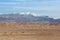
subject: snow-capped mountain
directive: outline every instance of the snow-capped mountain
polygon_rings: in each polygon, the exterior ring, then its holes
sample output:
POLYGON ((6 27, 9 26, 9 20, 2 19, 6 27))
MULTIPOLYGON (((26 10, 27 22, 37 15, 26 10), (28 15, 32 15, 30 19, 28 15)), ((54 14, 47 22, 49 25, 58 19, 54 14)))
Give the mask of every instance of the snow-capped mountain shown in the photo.
POLYGON ((60 19, 57 19, 51 18, 47 16, 35 16, 29 13, 26 14, 22 13, 24 14, 18 13, 14 14, 0 14, 0 22, 11 22, 24 23, 60 23, 60 19))

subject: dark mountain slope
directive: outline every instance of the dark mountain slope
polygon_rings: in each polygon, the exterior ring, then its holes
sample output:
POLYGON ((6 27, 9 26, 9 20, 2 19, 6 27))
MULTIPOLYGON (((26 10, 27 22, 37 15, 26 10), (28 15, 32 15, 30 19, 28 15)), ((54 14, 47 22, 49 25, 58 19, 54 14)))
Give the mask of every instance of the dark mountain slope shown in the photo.
POLYGON ((60 19, 57 19, 51 18, 47 16, 34 16, 30 14, 26 15, 28 14, 4 14, 0 15, 0 22, 11 22, 24 23, 60 23, 60 19))

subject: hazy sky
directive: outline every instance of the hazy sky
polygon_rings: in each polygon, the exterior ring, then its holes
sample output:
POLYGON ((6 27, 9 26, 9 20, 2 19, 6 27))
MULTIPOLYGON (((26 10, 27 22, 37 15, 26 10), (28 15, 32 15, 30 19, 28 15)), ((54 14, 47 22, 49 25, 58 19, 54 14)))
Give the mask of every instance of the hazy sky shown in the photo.
POLYGON ((60 0, 0 0, 0 13, 4 13, 15 12, 30 12, 41 15, 45 15, 56 18, 60 18, 60 0))

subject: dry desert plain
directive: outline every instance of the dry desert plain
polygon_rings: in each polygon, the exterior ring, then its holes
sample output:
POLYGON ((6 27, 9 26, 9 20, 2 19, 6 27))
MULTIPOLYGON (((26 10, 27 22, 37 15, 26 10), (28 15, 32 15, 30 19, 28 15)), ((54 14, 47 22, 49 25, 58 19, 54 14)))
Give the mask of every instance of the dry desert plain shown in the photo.
POLYGON ((33 23, 35 24, 31 23, 29 24, 25 23, 27 24, 14 23, 0 23, 0 40, 60 40, 60 24, 43 24, 33 23))

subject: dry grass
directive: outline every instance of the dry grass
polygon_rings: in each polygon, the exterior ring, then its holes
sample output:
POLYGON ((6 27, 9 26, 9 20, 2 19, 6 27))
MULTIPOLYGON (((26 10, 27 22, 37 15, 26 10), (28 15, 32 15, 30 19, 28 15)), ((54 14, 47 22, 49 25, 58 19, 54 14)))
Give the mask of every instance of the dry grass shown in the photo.
POLYGON ((60 40, 60 24, 21 24, 17 23, 19 24, 15 23, 0 23, 0 40, 60 40))

